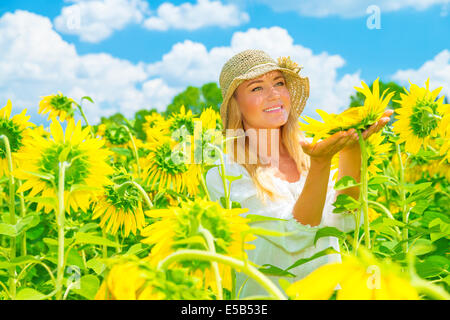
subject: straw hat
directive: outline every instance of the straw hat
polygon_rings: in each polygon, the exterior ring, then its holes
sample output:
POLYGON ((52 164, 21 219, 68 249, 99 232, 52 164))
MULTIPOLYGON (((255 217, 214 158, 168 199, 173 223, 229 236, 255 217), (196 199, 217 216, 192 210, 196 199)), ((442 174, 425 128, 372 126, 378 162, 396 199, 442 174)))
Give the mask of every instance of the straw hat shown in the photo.
POLYGON ((309 78, 299 76, 300 67, 288 57, 282 57, 278 58, 278 63, 271 58, 268 54, 261 50, 250 49, 241 52, 235 55, 226 62, 223 67, 221 72, 219 81, 222 93, 223 101, 220 108, 221 117, 224 129, 227 127, 227 113, 229 102, 236 88, 243 82, 247 80, 256 78, 270 71, 278 70, 282 72, 286 81, 286 85, 289 91, 291 100, 291 108, 298 118, 303 110, 309 95, 309 78))

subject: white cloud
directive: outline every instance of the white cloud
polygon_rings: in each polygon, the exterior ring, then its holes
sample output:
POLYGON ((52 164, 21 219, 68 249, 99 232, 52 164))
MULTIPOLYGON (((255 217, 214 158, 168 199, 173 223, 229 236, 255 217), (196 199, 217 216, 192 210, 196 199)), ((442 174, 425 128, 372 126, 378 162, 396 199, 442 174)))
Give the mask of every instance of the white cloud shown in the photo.
POLYGON ((404 85, 409 89, 409 81, 422 87, 425 86, 425 81, 430 77, 430 88, 443 87, 441 93, 448 97, 450 96, 450 51, 446 49, 435 56, 433 59, 426 62, 420 67, 416 69, 398 70, 392 77, 392 79, 397 81, 404 85))
POLYGON ((176 44, 158 62, 148 64, 142 63, 134 64, 129 61, 117 58, 105 53, 79 55, 73 45, 65 42, 53 28, 48 18, 28 12, 19 10, 13 13, 7 13, 0 17, 0 98, 0 104, 5 104, 7 99, 11 99, 15 108, 28 108, 34 116, 34 120, 43 118, 36 115, 40 97, 60 91, 77 100, 86 95, 91 96, 96 104, 84 103, 89 122, 95 123, 103 116, 107 116, 115 112, 120 112, 131 118, 137 110, 156 108, 161 111, 171 102, 174 96, 189 85, 199 86, 207 82, 218 82, 220 72, 223 65, 234 54, 249 48, 258 48, 266 51, 273 57, 289 55, 303 66, 302 74, 309 77, 311 85, 311 94, 304 114, 314 115, 316 107, 332 112, 336 112, 347 105, 354 86, 360 83, 359 72, 338 77, 336 71, 346 63, 340 55, 331 55, 325 52, 318 54, 307 48, 295 43, 286 30, 278 27, 255 29, 235 33, 229 46, 215 47, 209 50, 202 44, 187 40, 176 44))
POLYGON ((164 31, 170 29, 175 29, 194 30, 210 26, 228 27, 240 25, 249 21, 249 16, 246 12, 241 12, 238 7, 232 4, 223 4, 219 1, 202 0, 198 0, 197 3, 193 4, 187 2, 177 6, 167 2, 160 5, 157 10, 157 15, 149 17, 144 23, 144 27, 151 30, 157 30, 164 31))
POLYGON ((88 119, 95 124, 102 116, 107 116, 118 111, 129 117, 133 116, 136 111, 142 108, 156 108, 164 110, 169 100, 180 89, 169 87, 162 79, 149 79, 143 64, 134 64, 126 60, 116 58, 106 53, 96 54, 79 55, 74 46, 64 41, 54 30, 48 18, 25 11, 19 10, 13 13, 7 13, 0 17, 0 86, 0 105, 6 104, 7 99, 11 99, 15 109, 27 108, 33 116, 34 121, 42 118, 37 115, 38 104, 41 96, 52 94, 59 91, 79 101, 85 95, 91 96, 96 103, 84 102, 88 119))
POLYGON ((267 5, 277 12, 288 11, 295 11, 304 16, 323 17, 335 15, 347 18, 363 16, 367 14, 366 11, 369 6, 374 5, 378 6, 382 13, 396 11, 407 8, 415 9, 419 11, 427 9, 434 5, 440 4, 444 5, 449 3, 450 0, 398 0, 394 1, 390 0, 344 0, 323 0, 319 1, 301 0, 280 0, 276 1, 268 0, 257 0, 256 2, 262 3, 267 5))
POLYGON ((61 14, 54 19, 55 29, 66 34, 78 35, 82 41, 91 42, 96 43, 109 37, 114 31, 122 29, 129 24, 134 23, 141 23, 144 19, 149 10, 147 1, 141 0, 68 0, 74 4, 62 8, 61 14))
POLYGON ((164 55, 161 61, 147 65, 147 71, 149 75, 160 77, 171 86, 182 87, 188 85, 200 85, 210 81, 218 82, 220 72, 224 63, 236 53, 251 48, 264 50, 275 59, 280 56, 289 56, 303 66, 302 75, 310 78, 310 97, 304 114, 314 115, 317 108, 332 112, 336 112, 348 106, 350 95, 354 93, 353 86, 359 86, 361 81, 359 71, 352 74, 347 74, 338 79, 337 70, 346 63, 340 55, 331 55, 325 52, 318 54, 313 53, 311 49, 295 44, 293 39, 286 30, 279 27, 257 29, 252 28, 245 32, 237 32, 233 35, 230 47, 215 47, 208 51, 204 45, 187 40, 172 47, 171 51, 164 55))

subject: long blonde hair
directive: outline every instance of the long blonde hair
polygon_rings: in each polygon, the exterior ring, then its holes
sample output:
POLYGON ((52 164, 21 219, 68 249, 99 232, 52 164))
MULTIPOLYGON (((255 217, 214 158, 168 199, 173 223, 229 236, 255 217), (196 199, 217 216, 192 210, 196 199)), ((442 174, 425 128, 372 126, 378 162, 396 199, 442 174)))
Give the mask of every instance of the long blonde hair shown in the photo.
MULTIPOLYGON (((278 197, 285 197, 277 192, 273 184, 270 176, 270 172, 264 170, 264 166, 261 162, 258 156, 256 155, 257 163, 253 164, 248 161, 252 152, 249 147, 249 140, 246 135, 244 144, 240 143, 235 139, 233 141, 234 145, 233 152, 231 156, 233 161, 236 161, 238 152, 245 152, 239 154, 245 154, 245 160, 242 164, 249 174, 257 189, 258 197, 266 204, 266 194, 270 197, 273 202, 278 197)), ((281 141, 296 164, 297 170, 301 173, 309 170, 310 164, 309 156, 304 153, 299 142, 304 136, 299 127, 298 122, 292 111, 289 114, 287 122, 281 128, 281 141)), ((227 120, 224 128, 224 132, 228 129, 234 129, 234 132, 244 131, 242 115, 234 93, 229 102, 227 113, 227 120)))

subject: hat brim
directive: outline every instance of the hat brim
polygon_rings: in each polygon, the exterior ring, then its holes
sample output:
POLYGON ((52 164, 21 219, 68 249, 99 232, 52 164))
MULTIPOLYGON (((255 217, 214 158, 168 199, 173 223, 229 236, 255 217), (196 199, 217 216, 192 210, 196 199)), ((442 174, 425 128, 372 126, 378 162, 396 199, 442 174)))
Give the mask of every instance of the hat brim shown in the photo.
POLYGON ((227 123, 227 113, 229 102, 237 87, 243 82, 247 80, 256 78, 268 72, 278 70, 282 72, 285 78, 287 87, 290 93, 291 105, 291 109, 297 118, 298 118, 303 111, 309 96, 309 79, 306 77, 301 77, 298 73, 286 68, 283 68, 277 65, 263 65, 241 76, 235 78, 231 83, 224 98, 220 108, 220 112, 224 129, 226 129, 227 123))

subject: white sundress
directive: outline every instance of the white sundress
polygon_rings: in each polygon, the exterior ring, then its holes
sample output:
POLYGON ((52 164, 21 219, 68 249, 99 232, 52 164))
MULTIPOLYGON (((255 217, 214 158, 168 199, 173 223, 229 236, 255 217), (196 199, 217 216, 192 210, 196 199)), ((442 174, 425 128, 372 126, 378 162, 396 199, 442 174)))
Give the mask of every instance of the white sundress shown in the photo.
MULTIPOLYGON (((257 197, 257 190, 247 171, 244 167, 230 159, 227 154, 221 153, 224 157, 226 175, 237 176, 242 174, 242 178, 231 183, 230 201, 239 202, 243 208, 249 208, 248 212, 241 215, 245 217, 248 213, 283 219, 287 221, 273 221, 255 222, 251 225, 282 232, 293 232, 293 235, 279 237, 271 236, 259 236, 251 243, 255 245, 255 249, 247 250, 248 259, 258 265, 271 264, 284 270, 300 259, 309 257, 329 247, 339 251, 338 237, 321 237, 314 246, 314 240, 317 230, 326 226, 332 226, 342 231, 347 232, 355 228, 354 216, 347 214, 336 214, 332 212, 334 208, 333 204, 335 196, 334 183, 332 179, 334 171, 330 173, 328 189, 321 222, 318 226, 302 225, 293 216, 293 208, 305 184, 307 172, 303 172, 299 180, 292 183, 273 176, 274 185, 280 193, 287 196, 281 200, 273 202, 267 196, 266 205, 257 197)), ((282 277, 292 283, 301 279, 322 265, 333 262, 341 262, 341 255, 336 253, 325 255, 289 270, 296 278, 282 277)), ((268 295, 266 291, 257 283, 253 279, 249 279, 245 274, 236 272, 236 293, 242 285, 246 281, 239 298, 254 296, 268 295)), ((206 179, 207 188, 213 201, 220 201, 220 197, 224 197, 223 184, 218 167, 214 167, 207 172, 206 179)), ((280 288, 278 276, 267 276, 280 288)), ((220 160, 216 160, 215 164, 220 164, 220 160)))

